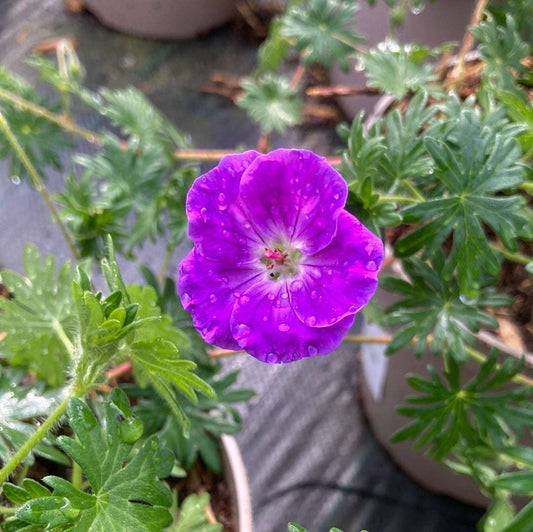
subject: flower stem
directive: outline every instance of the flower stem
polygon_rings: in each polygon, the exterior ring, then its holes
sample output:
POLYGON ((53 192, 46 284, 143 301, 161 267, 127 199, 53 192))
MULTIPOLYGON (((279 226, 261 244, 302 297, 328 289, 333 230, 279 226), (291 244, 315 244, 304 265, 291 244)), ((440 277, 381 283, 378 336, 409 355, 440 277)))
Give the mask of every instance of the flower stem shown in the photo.
POLYGON ((8 101, 38 116, 45 118, 61 127, 65 130, 75 134, 83 138, 93 144, 102 145, 102 140, 100 136, 93 132, 83 128, 75 123, 69 118, 63 115, 53 113, 46 108, 28 101, 9 91, 2 88, 0 88, 0 98, 8 101))
POLYGON ((424 202, 425 200, 424 196, 420 193, 416 187, 407 179, 403 179, 402 181, 403 185, 407 188, 418 202, 424 202))
POLYGON ((305 73, 305 66, 303 63, 299 63, 297 67, 294 72, 290 82, 290 86, 293 88, 297 88, 305 73))
POLYGON ((0 112, 0 129, 5 135, 26 169, 36 189, 41 195, 46 203, 52 215, 59 227, 68 245, 73 256, 77 261, 80 258, 71 236, 56 209, 52 199, 45 186, 43 181, 13 133, 4 115, 0 112))
POLYGON ((521 264, 528 264, 533 261, 533 257, 529 257, 520 253, 512 252, 508 250, 497 244, 491 243, 490 246, 491 249, 502 254, 505 258, 511 261, 521 264))
POLYGON ((173 256, 174 248, 168 248, 165 255, 164 259, 159 272, 158 279, 161 284, 164 280, 168 270, 169 266, 173 256))
POLYGON ((311 97, 319 97, 348 96, 366 94, 379 94, 379 89, 373 87, 361 86, 337 85, 333 85, 329 86, 316 86, 310 87, 306 90, 306 94, 311 97))
POLYGON ((12 457, 4 466, 0 471, 0 484, 2 484, 6 479, 40 441, 47 435, 49 431, 65 412, 69 401, 74 395, 69 393, 66 398, 61 402, 47 419, 43 422, 26 442, 12 457))
MULTIPOLYGON (((74 459, 72 462, 72 467, 71 482, 75 489, 81 490, 83 481, 83 475, 81 467, 74 459)), ((77 437, 76 436, 76 441, 79 441, 77 437)))
POLYGON ((348 335, 344 337, 343 342, 352 343, 370 343, 387 344, 391 342, 392 338, 391 336, 377 336, 355 335, 348 335))
POLYGON ((0 506, 0 514, 13 514, 17 511, 17 507, 12 507, 0 506))

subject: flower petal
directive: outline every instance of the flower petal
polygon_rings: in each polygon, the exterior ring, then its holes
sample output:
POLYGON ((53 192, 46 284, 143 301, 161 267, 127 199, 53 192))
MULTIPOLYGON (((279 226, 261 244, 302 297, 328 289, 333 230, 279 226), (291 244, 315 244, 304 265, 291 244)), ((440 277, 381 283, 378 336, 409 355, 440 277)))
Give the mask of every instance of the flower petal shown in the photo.
POLYGON ((367 304, 374 293, 377 285, 377 276, 383 257, 383 245, 381 240, 360 223, 354 216, 343 210, 338 217, 337 233, 329 245, 315 254, 302 259, 300 275, 289 283, 290 302, 298 318, 308 325, 318 327, 328 327, 349 315, 354 314, 367 304))
POLYGON ((193 249, 179 265, 178 292, 184 308, 191 313, 194 326, 206 342, 228 349, 239 349, 239 345, 233 338, 230 328, 230 317, 235 303, 240 296, 254 281, 257 275, 264 276, 264 272, 252 267, 241 266, 236 268, 199 256, 193 249))
POLYGON ((307 357, 327 354, 337 348, 354 320, 353 314, 328 328, 320 328, 307 326, 299 320, 289 304, 287 284, 273 281, 261 281, 252 284, 241 296, 233 311, 231 318, 231 331, 239 346, 257 359, 269 363, 285 363, 307 357))
POLYGON ((337 218, 345 203, 347 195, 347 187, 345 181, 324 159, 307 150, 293 150, 279 149, 268 154, 257 157, 242 176, 240 188, 242 202, 248 210, 250 218, 269 245, 273 243, 291 243, 300 249, 304 254, 312 254, 326 246, 335 234, 337 218))
POLYGON ((243 212, 239 198, 239 185, 243 174, 245 170, 260 153, 253 151, 248 151, 241 154, 224 156, 218 166, 195 180, 187 196, 186 209, 189 222, 189 236, 195 244, 197 254, 202 255, 212 260, 224 262, 229 259, 234 262, 247 263, 257 259, 257 253, 252 253, 251 248, 257 249, 257 245, 264 247, 262 240, 253 229, 247 214, 243 212))

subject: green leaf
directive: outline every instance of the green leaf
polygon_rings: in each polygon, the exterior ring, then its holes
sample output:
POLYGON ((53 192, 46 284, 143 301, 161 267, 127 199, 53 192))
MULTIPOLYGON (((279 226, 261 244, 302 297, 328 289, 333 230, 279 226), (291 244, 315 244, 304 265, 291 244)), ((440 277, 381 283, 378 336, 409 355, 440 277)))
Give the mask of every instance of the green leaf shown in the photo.
POLYGON ((500 489, 507 490, 513 493, 533 495, 533 471, 521 471, 523 472, 510 473, 501 475, 493 481, 493 487, 500 489))
POLYGON ((377 48, 373 48, 364 54, 359 55, 359 60, 366 73, 368 86, 377 88, 384 93, 390 93, 398 100, 402 99, 410 92, 416 92, 420 89, 431 90, 430 83, 438 78, 434 73, 432 65, 423 61, 431 55, 436 55, 430 49, 414 44, 401 45, 394 41, 389 40, 380 44, 377 48))
MULTIPOLYGON (((44 477, 43 482, 52 488, 52 493, 40 493, 25 501, 17 511, 16 518, 29 524, 42 526, 49 530, 63 530, 108 531, 119 522, 121 529, 150 532, 158 532, 173 522, 168 509, 172 502, 170 491, 159 479, 167 477, 173 467, 173 458, 169 451, 161 447, 159 440, 155 437, 150 438, 132 455, 133 444, 141 437, 143 431, 141 422, 132 414, 125 394, 116 387, 105 404, 105 432, 89 408, 79 399, 71 399, 68 408, 68 414, 77 439, 61 436, 58 441, 63 450, 80 466, 92 489, 92 493, 85 493, 77 489, 65 479, 53 476, 44 477)), ((18 489, 17 500, 24 496, 18 489)), ((23 485, 30 496, 34 495, 23 485)))
POLYGON ((453 239, 449 259, 451 264, 456 265, 459 287, 464 296, 474 298, 478 296, 483 272, 496 273, 499 267, 498 257, 490 246, 481 224, 486 223, 512 252, 516 249, 516 236, 529 221, 520 211, 525 199, 518 195, 509 194, 502 196, 499 191, 509 191, 522 183, 524 179, 520 148, 513 137, 506 137, 480 123, 479 115, 464 108, 457 123, 456 135, 451 135, 448 141, 429 137, 425 139, 425 144, 435 163, 435 176, 440 182, 439 197, 405 208, 403 214, 405 223, 426 223, 397 241, 394 254, 400 257, 408 256, 423 248, 427 256, 433 253, 442 246, 445 239, 452 235, 453 239))
POLYGON ((174 524, 165 531, 169 532, 222 532, 223 525, 216 523, 210 525, 206 512, 210 499, 209 493, 204 493, 199 495, 193 494, 186 497, 180 506, 178 518, 174 524))
MULTIPOLYGON (((177 418, 171 415, 170 406, 164 402, 154 393, 150 393, 146 390, 142 390, 142 396, 135 410, 146 426, 148 433, 156 433, 166 446, 174 452, 179 463, 187 470, 193 466, 199 455, 208 467, 216 473, 220 473, 222 469, 218 442, 221 435, 238 432, 241 426, 241 419, 237 410, 232 406, 235 403, 247 400, 255 394, 251 390, 232 388, 239 372, 233 372, 223 377, 216 377, 216 367, 209 372, 202 375, 204 379, 216 393, 216 399, 203 395, 198 396, 197 405, 187 402, 183 404, 183 410, 190 422, 188 439, 184 434, 177 418)), ((133 388, 127 391, 134 396, 140 395, 133 388)))
POLYGON ((334 62, 338 61, 344 70, 348 69, 347 56, 353 52, 356 45, 364 41, 363 37, 354 31, 346 28, 353 28, 355 15, 358 10, 358 5, 353 2, 346 2, 342 0, 310 0, 291 6, 283 18, 283 23, 280 33, 291 41, 302 54, 302 59, 305 64, 318 63, 327 68, 331 67, 334 62))
MULTIPOLYGON (((462 386, 459 377, 459 366, 452 358, 448 358, 447 369, 441 377, 434 368, 428 366, 429 378, 413 375, 407 377, 408 383, 419 395, 407 397, 407 405, 397 409, 399 413, 412 419, 411 423, 393 435, 392 441, 414 440, 416 447, 430 446, 429 454, 437 460, 442 460, 451 452, 458 454, 481 447, 490 449, 492 458, 497 450, 501 450, 523 430, 533 428, 533 407, 531 403, 531 387, 516 387, 509 389, 510 381, 522 370, 523 364, 507 359, 498 367, 496 363, 498 354, 494 353, 481 366, 478 374, 462 386)), ((533 491, 533 473, 516 473, 519 477, 512 478, 514 474, 501 477, 493 483, 492 488, 511 489, 511 485, 518 491, 533 491)), ((473 464, 471 457, 467 464, 473 464)))
POLYGON ((291 87, 286 79, 268 74, 256 81, 250 78, 242 80, 243 93, 237 102, 238 105, 246 110, 252 120, 258 124, 262 130, 268 133, 275 131, 282 133, 289 127, 299 123, 302 119, 302 104, 297 94, 297 90, 291 87))
POLYGON ((42 259, 34 245, 28 245, 25 249, 23 259, 25 277, 11 271, 1 271, 2 282, 14 295, 13 299, 0 298, 0 330, 6 332, 7 336, 0 343, 0 357, 6 359, 13 365, 23 366, 33 372, 39 378, 54 386, 60 386, 65 380, 65 374, 71 355, 68 344, 75 320, 72 314, 73 303, 71 289, 73 274, 67 261, 57 274, 54 258, 50 255, 42 259))
POLYGON ((514 122, 525 125, 526 130, 518 136, 518 140, 521 142, 523 150, 527 153, 533 151, 533 105, 520 95, 507 91, 498 91, 496 94, 497 99, 507 107, 509 116, 514 122))
POLYGON ((498 88, 514 89, 514 77, 511 71, 513 69, 519 72, 524 71, 524 67, 520 61, 529 54, 529 45, 523 41, 517 30, 516 21, 509 12, 506 16, 504 26, 498 25, 494 18, 490 16, 470 30, 479 43, 478 47, 481 59, 486 62, 486 74, 498 88))
POLYGON ((477 527, 484 532, 501 532, 505 527, 508 524, 512 521, 515 513, 514 508, 508 497, 502 496, 498 496, 490 506, 488 510, 477 527))
MULTIPOLYGON (((61 168, 60 152, 73 147, 73 142, 60 127, 46 118, 38 116, 31 112, 20 108, 16 105, 0 98, 0 110, 4 115, 13 133, 41 177, 45 176, 46 168, 51 167, 57 169, 61 168)), ((8 91, 30 102, 44 107, 53 112, 58 111, 57 106, 53 106, 36 93, 31 86, 22 79, 0 66, 0 88, 8 91)), ((9 174, 14 182, 20 182, 20 178, 28 178, 27 171, 14 150, 3 134, 0 134, 0 159, 9 158, 9 174)))
POLYGON ((385 322, 390 326, 400 327, 395 333, 392 341, 387 347, 387 352, 392 353, 404 346, 416 335, 417 339, 418 354, 422 354, 427 344, 427 337, 432 335, 431 350, 436 355, 448 353, 459 362, 464 361, 467 357, 465 347, 475 343, 473 335, 482 327, 497 329, 498 321, 482 309, 510 305, 511 299, 497 294, 493 288, 483 288, 476 299, 469 300, 463 296, 455 277, 448 277, 449 262, 444 259, 444 254, 441 252, 436 254, 431 262, 424 261, 417 257, 406 259, 402 262, 407 280, 385 276, 380 279, 380 287, 399 296, 397 301, 385 310, 385 322))
MULTIPOLYGON (((52 411, 60 399, 63 390, 44 391, 44 383, 38 381, 31 385, 23 384, 27 373, 21 368, 0 368, 0 402, 2 414, 0 418, 0 462, 6 463, 11 457, 29 438, 35 432, 38 420, 47 417, 52 411)), ((30 465, 34 463, 34 454, 53 460, 64 465, 68 464, 68 460, 54 445, 54 436, 49 436, 33 449, 32 453, 24 460, 30 465)))
POLYGON ((501 532, 533 532, 533 501, 531 501, 518 513, 511 523, 506 526, 501 532))

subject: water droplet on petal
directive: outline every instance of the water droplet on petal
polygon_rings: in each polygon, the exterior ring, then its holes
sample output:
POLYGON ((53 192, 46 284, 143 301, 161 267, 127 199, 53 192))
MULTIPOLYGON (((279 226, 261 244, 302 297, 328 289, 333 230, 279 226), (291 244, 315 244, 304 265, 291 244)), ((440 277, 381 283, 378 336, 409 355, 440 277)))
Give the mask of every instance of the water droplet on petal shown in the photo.
POLYGON ((221 278, 224 283, 227 284, 229 281, 227 277, 223 277, 221 278))
POLYGON ((289 325, 285 323, 282 323, 278 326, 278 330, 282 332, 288 332, 290 329, 290 325, 289 325))
POLYGON ((187 203, 186 205, 186 209, 188 212, 192 211, 193 208, 191 203, 187 203))
POLYGON ((274 353, 268 353, 266 357, 266 362, 269 363, 277 363, 279 359, 278 355, 274 353))
POLYGON ((200 211, 201 216, 205 224, 207 221, 207 210, 204 206, 200 211))
POLYGON ((310 344, 307 349, 308 353, 310 356, 314 356, 317 355, 318 351, 318 350, 314 345, 310 344))
POLYGON ((275 294, 273 293, 269 293, 267 297, 268 297, 268 299, 272 301, 273 300, 275 299, 275 294))
POLYGON ((312 327, 316 324, 316 320, 317 321, 315 316, 309 316, 305 321, 308 326, 312 327))
POLYGON ((314 300, 317 299, 319 294, 318 293, 316 290, 312 290, 310 294, 310 298, 314 300))
POLYGON ((184 307, 187 307, 190 303, 192 300, 192 298, 189 293, 185 292, 182 297, 182 303, 184 307))
POLYGON ((225 229, 222 231, 222 235, 227 238, 228 236, 229 238, 229 231, 225 229))
POLYGON ((367 269, 371 271, 376 271, 378 269, 376 263, 373 261, 369 261, 367 264, 367 269))
POLYGON ((242 295, 239 299, 239 304, 242 306, 246 306, 250 302, 250 298, 246 295, 242 295))
POLYGON ((333 269, 329 268, 326 271, 327 274, 331 276, 333 273, 333 269))
POLYGON ((237 326, 235 337, 236 341, 237 340, 244 338, 250 335, 251 331, 250 327, 245 324, 242 323, 237 326))
POLYGON ((270 318, 266 315, 264 315, 262 319, 264 321, 262 322, 267 322, 269 319, 270 318))
POLYGON ((270 207, 270 212, 274 215, 278 215, 279 213, 279 208, 276 206, 274 205, 270 207))
POLYGON ((209 300, 211 303, 215 303, 217 301, 217 297, 213 292, 211 295, 210 293, 209 300))
POLYGON ((290 289, 292 292, 296 292, 302 289, 303 285, 303 282, 299 280, 294 280, 290 285, 290 289))
POLYGON ((281 294, 281 298, 283 299, 287 299, 288 298, 288 294, 285 292, 281 294))

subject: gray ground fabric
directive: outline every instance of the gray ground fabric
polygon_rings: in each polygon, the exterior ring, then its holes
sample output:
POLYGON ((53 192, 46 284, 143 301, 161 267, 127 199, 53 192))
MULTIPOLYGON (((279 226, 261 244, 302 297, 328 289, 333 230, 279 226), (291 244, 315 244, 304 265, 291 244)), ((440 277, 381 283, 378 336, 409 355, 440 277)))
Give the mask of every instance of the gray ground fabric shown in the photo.
MULTIPOLYGON (((345 532, 359 532, 363 527, 372 532, 471 532, 481 515, 479 510, 427 492, 411 481, 397 469, 369 432, 357 401, 357 381, 360 370, 355 346, 344 346, 337 353, 283 366, 268 366, 245 355, 224 361, 227 368, 241 368, 240 384, 257 390, 257 397, 241 408, 245 427, 238 437, 251 484, 256 532, 283 532, 289 520, 298 522, 314 532, 327 531, 331 525, 343 528, 345 532)), ((91 88, 136 86, 181 129, 189 132, 196 147, 231 149, 238 145, 253 147, 257 141, 258 129, 246 119, 244 112, 220 97, 200 93, 198 89, 214 69, 240 75, 249 73, 254 66, 256 46, 244 43, 228 26, 199 39, 176 42, 160 42, 124 36, 104 28, 89 14, 74 16, 64 12, 61 0, 0 0, 0 62, 35 82, 35 74, 20 62, 34 44, 46 38, 71 34, 79 40, 79 55, 87 70, 87 85, 91 88)), ((49 214, 39 195, 24 184, 15 185, 11 182, 7 166, 4 161, 0 163, 0 266, 18 269, 24 244, 33 241, 43 254, 53 252, 59 262, 69 257, 58 228, 49 222, 49 214)), ((304 127, 274 139, 275 146, 310 148, 322 154, 333 154, 338 142, 333 128, 304 127)), ((164 254, 163 246, 146 246, 140 257, 158 269, 164 254)), ((75 108, 78 121, 89 128, 98 128, 95 118, 75 108)), ((53 192, 61 189, 64 175, 49 171, 48 182, 53 192)), ((126 280, 134 282, 139 279, 136 267, 130 264, 125 271, 126 280)), ((68 169, 71 153, 63 153, 63 159, 68 169)), ((50 90, 40 82, 39 90, 46 94, 50 90)), ((90 145, 80 144, 82 150, 90 152, 90 145)), ((178 253, 171 274, 175 275, 178 253)))

